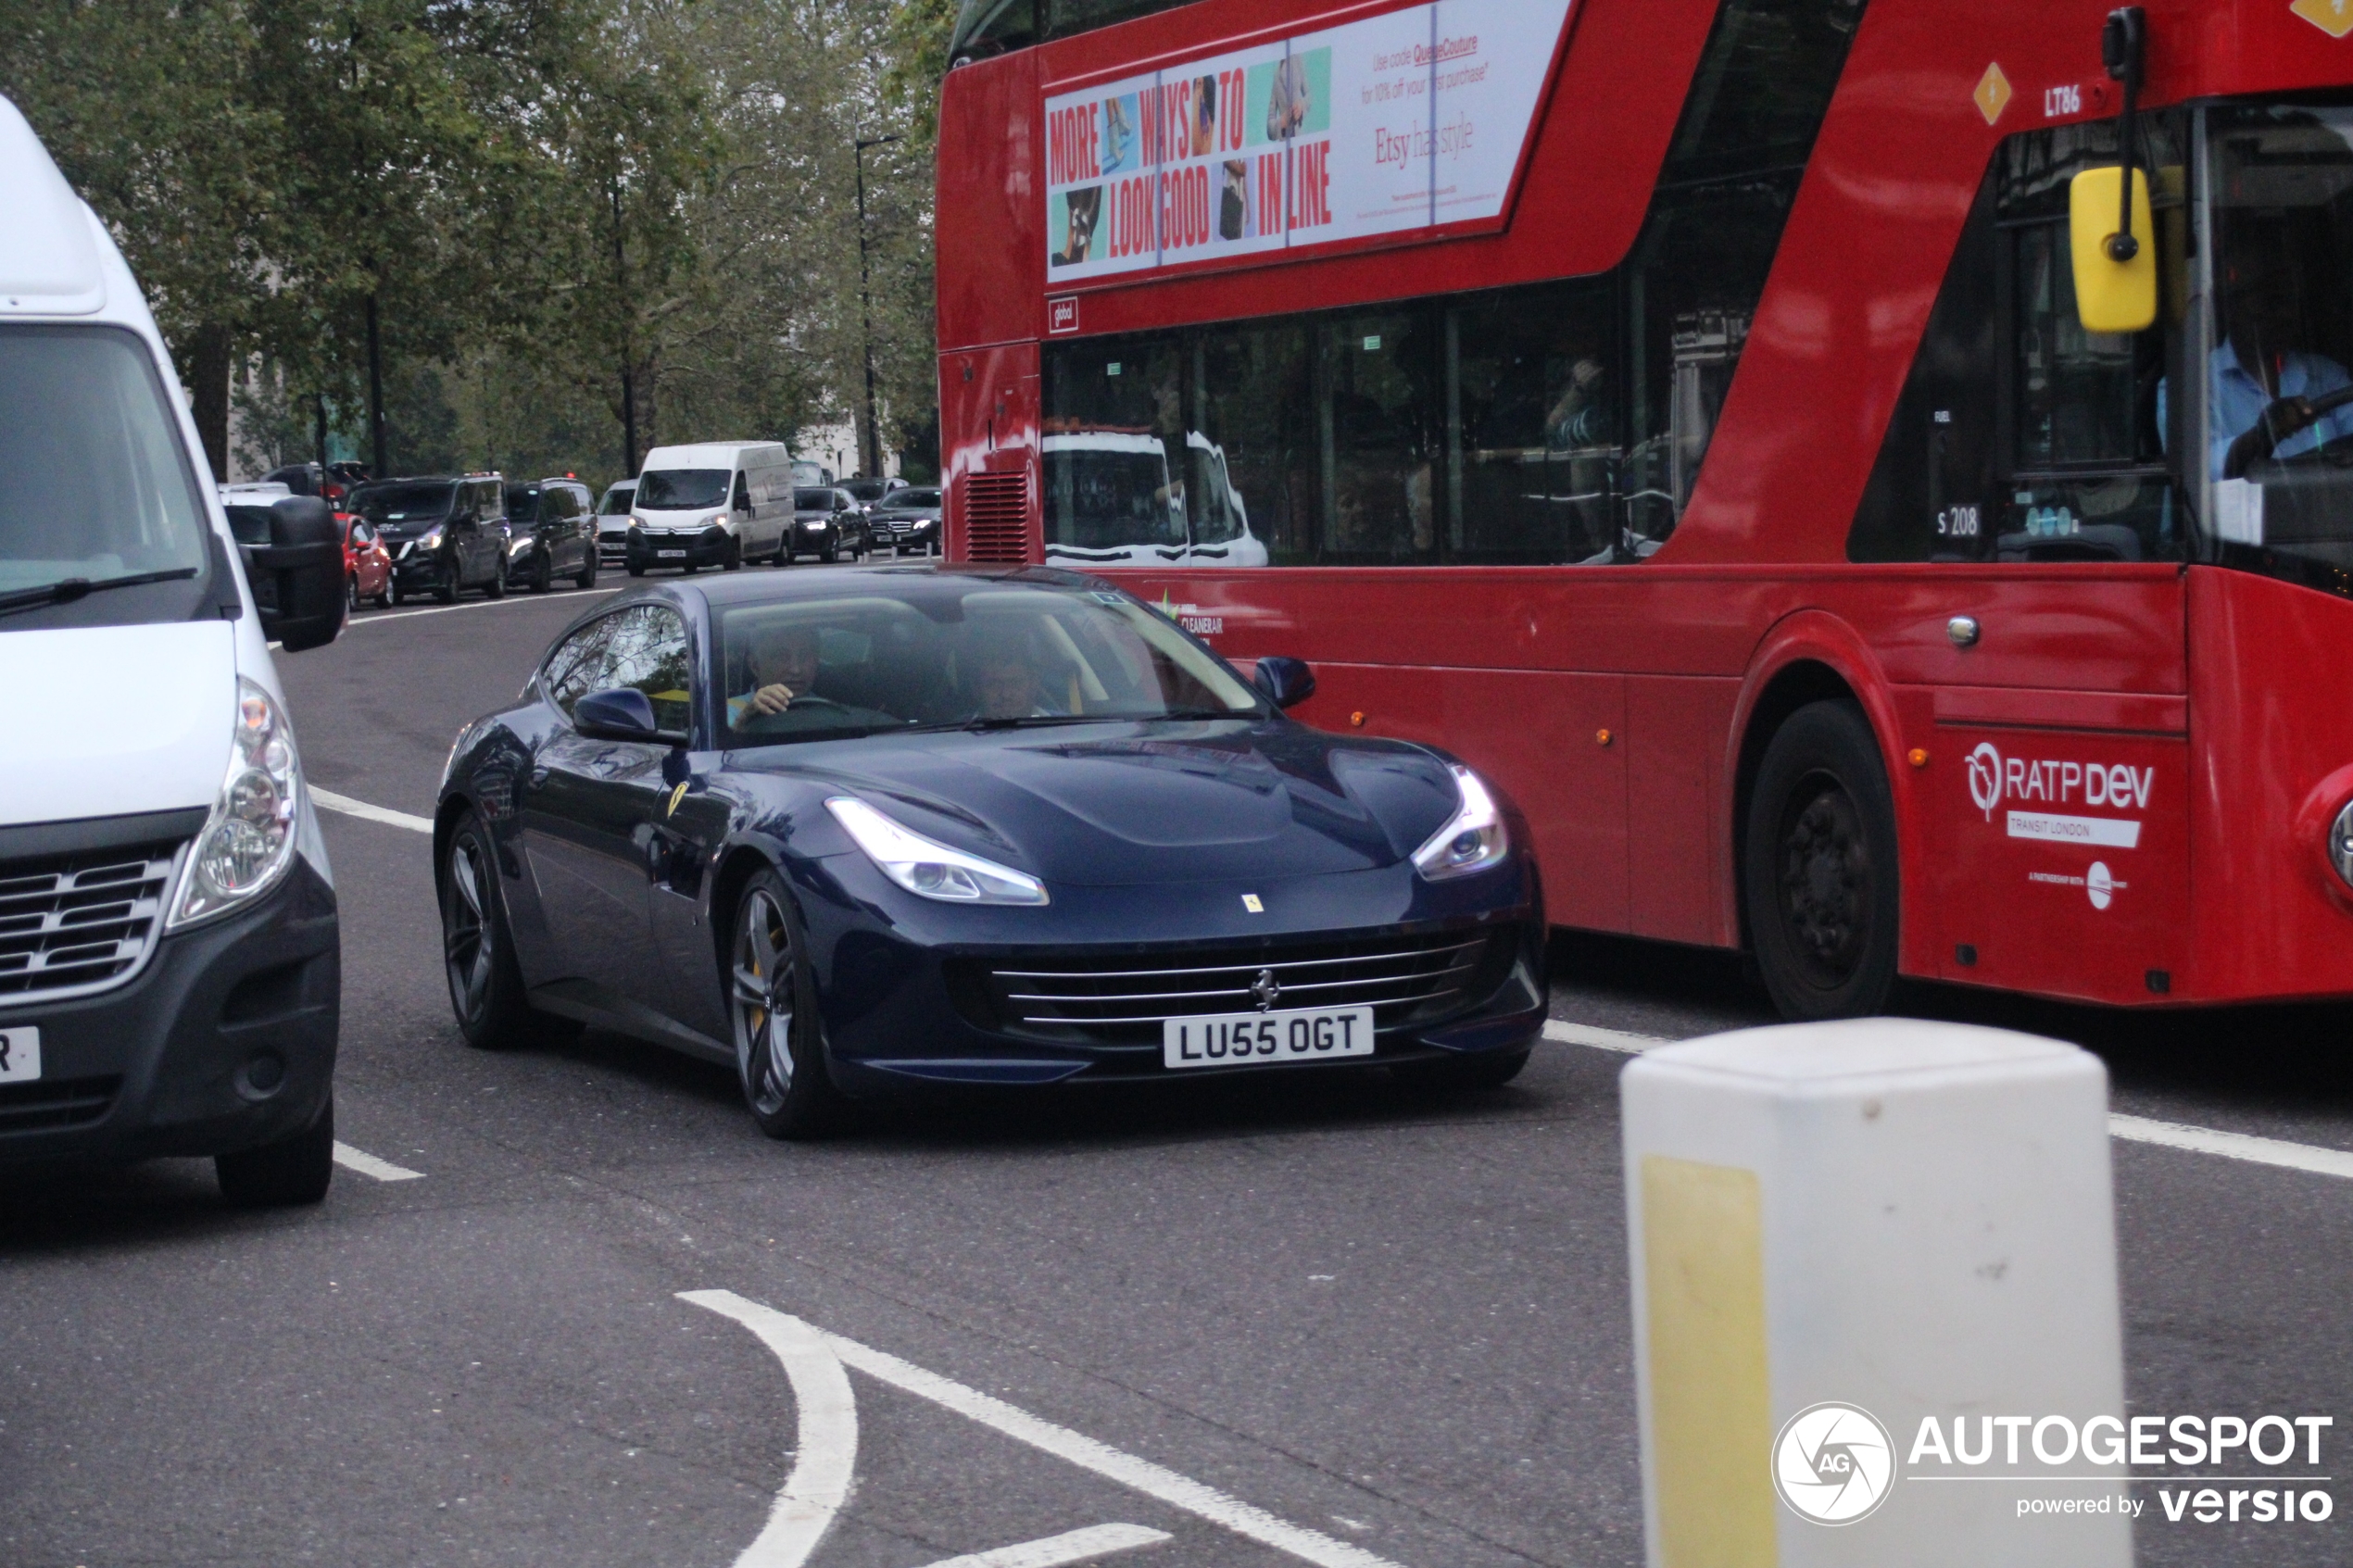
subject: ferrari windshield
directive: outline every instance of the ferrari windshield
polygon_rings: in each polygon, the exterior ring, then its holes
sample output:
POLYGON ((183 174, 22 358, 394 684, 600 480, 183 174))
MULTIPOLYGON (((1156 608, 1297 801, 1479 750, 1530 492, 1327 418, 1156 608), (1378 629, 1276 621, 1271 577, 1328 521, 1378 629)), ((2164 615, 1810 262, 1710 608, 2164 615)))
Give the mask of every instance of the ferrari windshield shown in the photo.
POLYGON ((2208 183, 2214 239, 2210 287, 2213 319, 2207 352, 2203 464, 2212 493, 2210 527, 2229 563, 2302 576, 2353 569, 2353 107, 2266 105, 2213 108, 2207 119, 2208 183))
POLYGON ((913 576, 856 580, 837 596, 774 601, 722 608, 716 642, 725 746, 744 746, 916 728, 1046 726, 1115 720, 1218 718, 1263 711, 1255 691, 1159 613, 1126 595, 1103 588, 1008 582, 1000 579, 913 576))
POLYGON ((197 578, 208 562, 205 510, 164 387, 142 342, 129 332, 108 327, 0 326, 0 595, 37 591, 76 578, 95 584, 120 579, 197 578))

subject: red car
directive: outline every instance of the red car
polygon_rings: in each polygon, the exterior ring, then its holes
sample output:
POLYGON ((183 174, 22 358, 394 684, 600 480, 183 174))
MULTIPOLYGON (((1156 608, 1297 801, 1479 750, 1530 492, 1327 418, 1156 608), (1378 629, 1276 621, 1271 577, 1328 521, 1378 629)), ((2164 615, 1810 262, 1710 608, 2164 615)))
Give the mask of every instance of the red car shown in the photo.
POLYGON ((357 514, 338 514, 343 527, 348 599, 354 611, 366 600, 380 608, 391 606, 391 557, 371 525, 357 514))

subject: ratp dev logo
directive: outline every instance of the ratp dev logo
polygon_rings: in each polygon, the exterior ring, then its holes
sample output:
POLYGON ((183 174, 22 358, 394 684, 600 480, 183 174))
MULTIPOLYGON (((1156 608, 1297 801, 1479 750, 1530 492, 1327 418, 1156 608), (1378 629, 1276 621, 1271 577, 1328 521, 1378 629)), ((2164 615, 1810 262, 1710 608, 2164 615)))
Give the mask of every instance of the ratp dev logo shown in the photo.
POLYGON ((2003 795, 2003 759, 1998 749, 1989 742, 1979 744, 1967 759, 1968 782, 1973 803, 1990 819, 1993 809, 2001 802, 2003 795))
POLYGON ((1883 1425, 1860 1407, 1832 1401, 1813 1405, 1791 1417, 1775 1439, 1772 1459, 1775 1486, 1784 1504, 1810 1522, 1829 1525, 1851 1524, 1875 1511, 1892 1489, 1895 1468, 1893 1441, 1883 1425))

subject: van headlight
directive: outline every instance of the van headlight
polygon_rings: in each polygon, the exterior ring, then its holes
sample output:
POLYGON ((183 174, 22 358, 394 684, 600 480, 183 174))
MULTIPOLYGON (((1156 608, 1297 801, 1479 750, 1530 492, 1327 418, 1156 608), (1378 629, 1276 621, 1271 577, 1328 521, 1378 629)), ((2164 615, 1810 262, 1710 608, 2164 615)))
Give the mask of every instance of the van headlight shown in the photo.
POLYGON ((1459 765, 1449 765, 1458 787, 1460 802, 1453 817, 1415 853, 1413 862, 1425 877, 1434 881, 1450 879, 1483 870, 1502 860, 1509 848, 1508 834, 1500 809, 1482 782, 1471 770, 1459 765))
POLYGON ((873 807, 854 797, 837 797, 826 800, 827 809, 866 855, 898 885, 919 896, 937 900, 967 903, 1039 906, 1051 902, 1041 880, 944 845, 907 829, 873 807))
POLYGON ((175 928, 220 914, 265 892, 285 874, 296 849, 301 776, 294 735, 275 700, 252 680, 241 677, 227 772, 219 796, 185 864, 168 925, 175 928))

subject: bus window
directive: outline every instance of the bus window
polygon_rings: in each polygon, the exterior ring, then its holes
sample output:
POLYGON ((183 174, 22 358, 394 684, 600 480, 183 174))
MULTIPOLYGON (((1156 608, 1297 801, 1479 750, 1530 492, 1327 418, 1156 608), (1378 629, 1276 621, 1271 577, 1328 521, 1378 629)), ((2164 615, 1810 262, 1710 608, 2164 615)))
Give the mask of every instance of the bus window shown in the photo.
POLYGON ((1194 358, 1194 439, 1221 453, 1225 483, 1232 501, 1222 522, 1204 507, 1192 517, 1195 543, 1214 543, 1217 532, 1231 527, 1235 540, 1252 534, 1269 559, 1283 564, 1315 559, 1314 510, 1316 458, 1307 328, 1296 321, 1212 329, 1197 338, 1194 358))
POLYGON ((1318 332, 1316 418, 1323 472, 1322 559, 1335 563, 1371 564, 1435 558, 1437 491, 1430 433, 1432 363, 1428 311, 1389 311, 1327 320, 1318 332))
POLYGON ((1613 289, 1602 282, 1483 295, 1449 310, 1449 559, 1491 564, 1547 564, 1580 561, 1609 554, 1614 539, 1621 395, 1613 289))
POLYGON ((2019 133, 2002 144, 1957 248, 1848 537, 1851 560, 2007 561, 2133 560, 2178 557, 2183 545, 2176 489, 2169 475, 2167 420, 2186 420, 2191 409, 2169 409, 2169 322, 2181 320, 2183 253, 2180 117, 2144 120, 2145 155, 2157 168, 2160 275, 2171 295, 2157 327, 2137 334, 2086 333, 2077 313, 2068 247, 2068 184, 2077 171, 2116 159, 2115 122, 2088 123, 2019 133))

